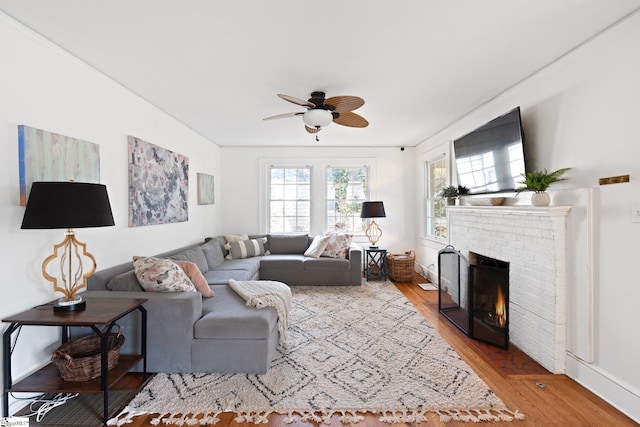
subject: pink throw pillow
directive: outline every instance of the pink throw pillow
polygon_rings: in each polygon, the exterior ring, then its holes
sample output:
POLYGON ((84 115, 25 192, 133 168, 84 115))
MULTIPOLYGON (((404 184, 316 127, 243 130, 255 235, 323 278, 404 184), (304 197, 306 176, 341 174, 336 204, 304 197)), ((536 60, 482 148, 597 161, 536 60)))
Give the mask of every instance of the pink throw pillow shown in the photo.
POLYGON ((209 286, 207 281, 195 263, 187 261, 174 260, 173 262, 180 266, 182 268, 194 285, 197 291, 198 291, 205 297, 212 297, 215 295, 213 291, 209 286))

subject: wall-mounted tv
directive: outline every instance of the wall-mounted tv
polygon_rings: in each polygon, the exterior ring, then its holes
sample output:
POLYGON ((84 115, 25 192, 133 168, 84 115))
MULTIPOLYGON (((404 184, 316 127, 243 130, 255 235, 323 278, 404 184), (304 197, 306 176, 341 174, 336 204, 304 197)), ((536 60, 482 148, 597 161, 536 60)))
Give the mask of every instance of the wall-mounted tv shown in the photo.
POLYGON ((498 117, 469 133, 453 141, 453 145, 458 184, 467 188, 470 194, 485 194, 515 191, 525 172, 524 137, 521 121, 520 108, 516 108, 498 117))

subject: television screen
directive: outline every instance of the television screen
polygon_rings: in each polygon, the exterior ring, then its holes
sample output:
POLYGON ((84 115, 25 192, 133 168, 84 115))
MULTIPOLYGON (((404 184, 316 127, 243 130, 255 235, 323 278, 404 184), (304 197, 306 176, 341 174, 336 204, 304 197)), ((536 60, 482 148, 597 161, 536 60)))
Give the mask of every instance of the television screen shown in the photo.
POLYGON ((503 115, 494 119, 473 131, 453 141, 455 161, 459 186, 464 186, 469 190, 469 194, 484 194, 513 191, 519 187, 518 183, 523 179, 522 175, 525 171, 524 142, 524 136, 521 123, 520 108, 517 107, 503 115))

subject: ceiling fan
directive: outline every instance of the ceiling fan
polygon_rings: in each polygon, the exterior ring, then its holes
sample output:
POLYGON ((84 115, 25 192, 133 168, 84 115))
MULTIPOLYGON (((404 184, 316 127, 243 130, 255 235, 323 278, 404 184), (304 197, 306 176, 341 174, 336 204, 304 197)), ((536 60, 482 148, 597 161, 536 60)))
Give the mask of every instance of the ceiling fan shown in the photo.
POLYGON ((320 91, 313 91, 309 99, 305 100, 291 96, 282 94, 277 94, 277 96, 287 101, 303 107, 308 110, 304 112, 299 112, 285 113, 265 118, 262 120, 270 120, 297 116, 301 116, 305 125, 305 129, 312 134, 316 134, 316 141, 319 140, 317 133, 332 122, 344 126, 364 128, 368 126, 368 121, 361 116, 352 112, 365 104, 362 98, 354 96, 336 96, 325 99, 325 93, 320 91))

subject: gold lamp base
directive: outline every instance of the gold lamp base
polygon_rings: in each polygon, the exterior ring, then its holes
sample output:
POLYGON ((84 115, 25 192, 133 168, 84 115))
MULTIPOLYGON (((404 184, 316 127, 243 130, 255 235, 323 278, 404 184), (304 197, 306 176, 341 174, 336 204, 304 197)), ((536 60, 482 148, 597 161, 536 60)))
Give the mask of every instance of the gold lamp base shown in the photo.
POLYGON ((368 238, 371 244, 371 248, 377 248, 376 244, 380 239, 382 235, 382 230, 375 221, 376 220, 371 220, 371 222, 367 228, 365 232, 366 237, 368 238))
POLYGON ((96 264, 95 259, 92 254, 86 251, 86 244, 81 242, 76 239, 73 229, 69 228, 65 234, 66 236, 62 242, 54 246, 54 253, 45 259, 42 265, 42 272, 44 277, 54 285, 54 290, 63 293, 64 297, 59 299, 54 305, 54 312, 66 312, 81 311, 86 308, 86 303, 81 296, 77 296, 78 291, 86 287, 86 279, 96 270, 96 264), (50 275, 47 271, 47 267, 50 262, 59 258, 59 269, 56 273, 63 283, 59 283, 58 277, 50 275), (88 272, 84 272, 83 266, 82 257, 88 258, 91 266, 88 272), (59 250, 63 251, 59 254, 59 250))

